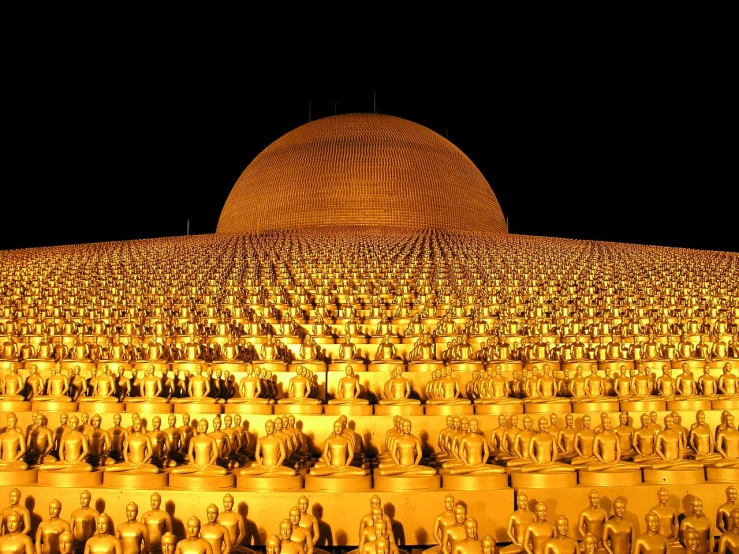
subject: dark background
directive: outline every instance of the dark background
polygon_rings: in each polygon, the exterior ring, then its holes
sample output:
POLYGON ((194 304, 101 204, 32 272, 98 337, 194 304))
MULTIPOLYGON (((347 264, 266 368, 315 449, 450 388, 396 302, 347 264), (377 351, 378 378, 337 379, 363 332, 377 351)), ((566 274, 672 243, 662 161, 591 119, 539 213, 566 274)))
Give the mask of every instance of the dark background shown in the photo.
POLYGON ((220 211, 234 183, 252 160, 276 139, 306 122, 338 113, 376 112, 406 118, 445 136, 469 157, 489 182, 509 222, 510 233, 718 250, 738 251, 739 212, 735 198, 737 182, 734 140, 727 140, 736 130, 727 117, 730 102, 714 91, 647 86, 642 83, 591 83, 586 79, 538 82, 534 79, 521 85, 472 87, 467 91, 292 93, 250 92, 244 83, 185 85, 156 78, 141 82, 107 83, 99 86, 49 85, 50 90, 19 93, 7 111, 0 249, 6 249, 185 235, 200 234, 215 232, 220 211))

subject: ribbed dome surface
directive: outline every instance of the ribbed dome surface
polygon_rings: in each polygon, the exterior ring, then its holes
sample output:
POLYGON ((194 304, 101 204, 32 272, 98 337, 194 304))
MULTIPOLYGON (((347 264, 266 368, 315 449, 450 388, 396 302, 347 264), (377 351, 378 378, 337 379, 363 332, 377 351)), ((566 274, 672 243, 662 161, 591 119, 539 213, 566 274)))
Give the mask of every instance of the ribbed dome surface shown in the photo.
POLYGON ((224 233, 355 225, 389 226, 418 229, 427 228, 461 231, 507 232, 502 210, 488 182, 468 157, 449 141, 428 128, 404 119, 387 115, 358 113, 327 117, 300 126, 272 143, 253 160, 237 180, 222 210, 216 232, 224 233))

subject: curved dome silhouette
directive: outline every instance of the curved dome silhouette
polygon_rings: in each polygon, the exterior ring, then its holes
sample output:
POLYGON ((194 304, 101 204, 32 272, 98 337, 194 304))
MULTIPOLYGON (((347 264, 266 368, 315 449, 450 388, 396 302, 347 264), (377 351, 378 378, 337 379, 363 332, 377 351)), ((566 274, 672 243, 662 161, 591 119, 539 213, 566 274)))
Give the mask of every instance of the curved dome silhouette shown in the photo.
POLYGON ((233 233, 305 228, 365 225, 506 233, 506 224, 501 208, 488 182, 467 156, 448 140, 426 127, 398 117, 378 114, 356 113, 322 118, 303 125, 277 139, 257 156, 242 173, 227 198, 218 221, 216 233, 233 233))

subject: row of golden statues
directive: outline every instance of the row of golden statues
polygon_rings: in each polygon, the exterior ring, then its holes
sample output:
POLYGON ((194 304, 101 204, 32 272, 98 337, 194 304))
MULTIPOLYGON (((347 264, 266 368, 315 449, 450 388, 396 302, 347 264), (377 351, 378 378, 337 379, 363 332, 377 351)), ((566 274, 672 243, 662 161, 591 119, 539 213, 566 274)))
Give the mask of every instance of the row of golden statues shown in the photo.
MULTIPOLYGON (((192 425, 190 415, 185 413, 178 428, 176 414, 169 414, 164 429, 160 415, 151 416, 151 429, 147 429, 148 419, 132 413, 130 426, 123 427, 121 413, 113 414, 113 427, 103 430, 101 414, 60 415, 60 425, 52 430, 44 413, 35 411, 28 429, 20 428, 16 413, 8 413, 6 425, 0 433, 0 471, 87 471, 183 474, 260 477, 309 475, 321 478, 351 476, 504 476, 520 473, 552 474, 581 472, 613 473, 618 480, 630 477, 642 483, 641 469, 668 470, 659 474, 680 482, 681 470, 698 470, 703 481, 703 468, 724 469, 723 478, 739 478, 739 437, 733 413, 726 411, 714 429, 707 423, 704 410, 698 410, 690 427, 683 426, 678 412, 667 413, 661 425, 656 412, 640 414, 639 425, 633 427, 628 412, 619 412, 617 423, 609 413, 601 412, 599 425, 593 425, 591 414, 583 414, 576 427, 574 414, 566 413, 562 427, 556 413, 535 418, 515 414, 498 416, 498 427, 486 433, 480 429, 478 419, 447 415, 446 426, 439 431, 435 450, 430 455, 412 429, 412 420, 399 415, 393 416, 393 426, 385 431, 383 448, 372 458, 360 435, 349 426, 347 416, 337 417, 317 459, 308 449, 307 430, 297 428, 294 414, 266 419, 263 434, 252 442, 248 433, 249 421, 237 414, 212 417, 212 431, 205 416, 192 425)), ((372 481, 359 481, 359 487, 369 488, 372 481)), ((606 484, 610 478, 602 477, 601 483, 606 484)), ((500 484, 508 486, 507 476, 500 484)))
MULTIPOLYGON (((479 538, 477 520, 469 514, 468 506, 449 493, 444 499, 444 508, 430 524, 436 545, 424 551, 429 554, 595 554, 601 550, 609 554, 667 554, 682 550, 689 554, 731 554, 739 550, 739 511, 736 486, 726 487, 726 501, 718 507, 713 520, 706 515, 700 497, 690 499, 689 512, 681 517, 670 503, 667 489, 659 488, 656 502, 646 513, 644 531, 640 533, 626 512, 626 498, 614 498, 611 514, 601 507, 601 494, 595 489, 589 493, 587 506, 580 510, 576 521, 570 522, 564 514, 549 522, 547 502, 535 501, 532 509, 528 495, 520 491, 516 498, 516 508, 509 516, 506 527, 509 544, 498 546, 491 533, 479 538)), ((139 515, 139 506, 133 501, 125 505, 125 520, 115 526, 110 515, 92 507, 92 494, 84 489, 80 494, 79 505, 66 519, 61 517, 62 503, 55 499, 49 503, 48 516, 42 519, 32 536, 31 513, 20 503, 21 491, 14 487, 9 494, 10 505, 1 509, 0 551, 9 554, 215 554, 251 554, 259 539, 253 529, 255 525, 234 509, 235 497, 227 492, 222 499, 223 509, 212 503, 205 508, 205 524, 194 514, 184 522, 184 536, 176 535, 173 516, 162 508, 162 495, 156 491, 150 495, 150 509, 139 515)), ((268 535, 265 544, 267 554, 323 554, 319 519, 308 512, 309 499, 301 495, 282 520, 271 525, 278 532, 268 535)), ((360 519, 356 539, 350 542, 360 554, 399 554, 401 545, 393 533, 392 521, 384 510, 379 495, 370 498, 370 511, 360 519)))
MULTIPOLYGON (((173 372, 171 365, 159 364, 159 371, 152 362, 145 366, 143 378, 135 366, 129 371, 119 364, 116 374, 108 364, 91 365, 87 378, 77 363, 64 369, 61 362, 55 362, 48 373, 32 364, 25 379, 14 361, 4 371, 0 370, 0 400, 40 402, 44 401, 152 403, 164 402, 261 403, 322 404, 327 399, 319 397, 318 374, 302 364, 292 365, 293 373, 282 391, 274 374, 259 364, 245 363, 238 376, 213 364, 194 364, 193 369, 173 372)), ((423 394, 427 405, 592 402, 614 399, 627 401, 662 400, 737 400, 737 378, 731 362, 724 363, 719 376, 714 376, 706 363, 697 379, 688 363, 684 361, 681 373, 674 377, 670 364, 664 364, 658 376, 646 362, 629 370, 624 365, 613 374, 609 367, 600 372, 596 363, 589 364, 587 375, 583 366, 578 364, 572 377, 569 368, 554 373, 548 363, 504 372, 502 363, 470 372, 471 378, 462 389, 452 364, 437 364, 426 375, 423 394)), ((404 366, 392 362, 382 368, 388 376, 378 404, 420 404, 419 395, 403 372, 404 366)), ((346 405, 369 404, 366 391, 352 364, 344 364, 345 375, 338 381, 334 398, 328 399, 328 404, 346 405)))

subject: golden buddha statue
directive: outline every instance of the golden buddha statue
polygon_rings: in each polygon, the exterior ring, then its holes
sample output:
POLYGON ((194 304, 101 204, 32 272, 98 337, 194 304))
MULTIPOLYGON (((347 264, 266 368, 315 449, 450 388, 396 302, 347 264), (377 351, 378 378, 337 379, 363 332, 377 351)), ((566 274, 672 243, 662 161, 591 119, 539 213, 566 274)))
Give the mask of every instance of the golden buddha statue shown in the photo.
POLYGON ((566 516, 560 515, 555 519, 556 536, 546 541, 544 549, 544 554, 578 554, 580 550, 579 544, 575 539, 568 537, 569 525, 569 521, 566 516))
POLYGON ((213 550, 211 544, 205 539, 200 537, 201 527, 201 522, 197 517, 193 516, 186 521, 186 538, 178 541, 176 547, 175 554, 213 554, 213 550))
POLYGON ((327 476, 356 475, 362 476, 367 475, 367 471, 360 467, 355 467, 351 465, 354 457, 354 445, 352 440, 348 439, 344 433, 345 424, 343 419, 339 418, 334 423, 333 427, 334 431, 325 441, 322 454, 320 460, 313 465, 310 470, 311 475, 323 477, 327 476))
POLYGON ((283 465, 287 458, 288 452, 286 441, 280 437, 275 435, 275 423, 272 419, 265 421, 265 434, 257 439, 254 456, 254 461, 250 466, 236 470, 237 475, 258 476, 292 476, 296 475, 295 469, 283 465))
POLYGON ((490 456, 490 451, 488 443, 484 436, 480 433, 477 419, 473 418, 469 420, 469 428, 460 439, 457 447, 450 452, 455 456, 454 461, 449 461, 443 464, 443 468, 439 472, 440 474, 459 475, 482 475, 505 474, 505 468, 487 463, 490 456))
POLYGON ((529 499, 525 492, 519 491, 516 499, 517 505, 517 509, 509 516, 506 528, 507 535, 510 540, 510 544, 500 549, 498 554, 520 554, 524 552, 525 548, 523 542, 526 529, 529 524, 535 521, 537 515, 530 510, 528 505, 529 499))
POLYGON ((402 375, 403 369, 402 365, 397 365, 390 371, 390 379, 386 381, 383 387, 383 397, 378 402, 379 405, 420 405, 421 401, 417 399, 411 398, 412 389, 410 381, 402 375))
POLYGON ((170 469, 171 474, 176 475, 183 474, 194 475, 211 475, 215 476, 227 474, 227 469, 218 465, 217 464, 219 453, 218 444, 215 437, 208 433, 208 421, 204 417, 198 420, 196 435, 191 438, 187 447, 187 451, 189 462, 183 465, 179 465, 170 469))
POLYGON ((579 458, 574 458, 571 463, 574 465, 585 465, 584 470, 590 471, 607 472, 611 472, 615 471, 619 473, 630 470, 639 470, 640 466, 634 462, 623 461, 623 456, 621 448, 621 441, 618 435, 613 430, 610 417, 606 415, 603 421, 603 428, 601 432, 595 433, 592 444, 592 456, 595 460, 579 463, 579 458))
POLYGON ((11 362, 8 367, 8 371, 0 380, 0 401, 25 401, 24 391, 25 383, 19 372, 17 364, 15 362, 11 362))
POLYGON ((24 392, 25 398, 29 401, 34 401, 44 394, 45 390, 45 380, 39 373, 39 366, 35 363, 30 366, 29 373, 24 382, 24 392))
POLYGON ((155 452, 151 438, 143 429, 143 423, 140 417, 134 417, 132 423, 132 431, 127 434, 123 441, 122 450, 123 461, 105 466, 103 471, 110 472, 153 473, 157 473, 161 470, 150 461, 155 452))
POLYGON ((71 554, 73 539, 70 525, 67 521, 60 518, 62 504, 59 500, 55 499, 49 503, 48 511, 49 517, 40 522, 36 531, 35 545, 37 554, 55 554, 60 544, 60 540, 64 532, 68 533, 69 538, 67 546, 71 550, 66 554, 71 554))
POLYGON ((7 425, 4 431, 0 435, 0 471, 20 471, 28 469, 28 465, 23 459, 27 451, 26 438, 21 430, 17 427, 18 421, 16 414, 11 411, 7 416, 7 425))
POLYGON ((421 441, 416 436, 411 433, 412 425, 410 420, 404 418, 400 426, 400 433, 394 439, 388 449, 391 460, 378 463, 379 474, 383 476, 397 475, 412 476, 421 476, 436 475, 436 470, 430 467, 419 465, 423 456, 421 441))
POLYGON ((717 452, 721 455, 721 459, 712 464, 713 467, 722 468, 739 468, 739 432, 736 428, 734 423, 735 419, 733 414, 726 415, 726 428, 718 432, 715 446, 717 452))
POLYGON ((631 548, 635 538, 636 532, 633 523, 625 518, 626 506, 624 499, 620 498, 616 498, 613 502, 613 509, 614 515, 605 522, 602 531, 602 545, 608 554, 631 554, 631 548))
POLYGON ((547 521, 547 505, 543 502, 537 502, 534 509, 535 519, 526 526, 522 543, 523 547, 527 554, 544 554, 547 543, 556 536, 556 530, 554 525, 547 521))
POLYGON ((58 461, 51 461, 39 464, 37 469, 41 471, 92 471, 92 465, 85 461, 89 453, 89 442, 87 436, 78 430, 79 418, 75 415, 68 417, 68 429, 58 439, 58 461))
POLYGON ((427 387, 427 391, 426 405, 467 405, 471 403, 471 400, 462 397, 458 379, 452 375, 452 368, 447 365, 441 370, 439 375, 435 382, 431 381, 427 387))
POLYGON ((703 501, 697 497, 693 497, 690 502, 690 512, 682 520, 679 525, 678 536, 682 545, 687 548, 685 537, 686 532, 691 529, 698 533, 698 543, 697 554, 703 554, 714 552, 715 540, 713 530, 713 526, 710 520, 705 514, 703 510, 703 501))
POLYGON ((374 362, 381 363, 387 363, 402 360, 402 358, 396 354, 395 344, 391 342, 391 338, 390 333, 385 333, 382 338, 382 342, 379 343, 374 356, 374 362))
POLYGON ((163 545, 167 543, 166 537, 172 536, 173 523, 171 517, 167 511, 161 509, 161 495, 157 492, 153 492, 150 496, 150 505, 151 509, 143 513, 140 520, 142 524, 146 527, 149 539, 150 552, 154 554, 165 554, 163 551, 163 545))
POLYGON ((9 554, 36 554, 34 541, 26 534, 21 531, 23 523, 23 516, 18 512, 14 510, 4 514, 3 521, 3 525, 5 528, 5 533, 0 536, 0 551, 9 554))
POLYGON ((548 432, 549 422, 546 417, 540 417, 538 421, 538 431, 531 438, 528 444, 528 448, 527 455, 528 463, 516 466, 516 469, 524 473, 568 473, 575 472, 576 468, 569 464, 557 461, 558 457, 558 453, 557 444, 554 437, 548 432))
POLYGON ((718 400, 725 400, 736 399, 739 388, 737 385, 737 376, 732 373, 733 368, 731 362, 726 362, 722 368, 722 374, 718 377, 717 386, 719 394, 718 400))
POLYGON ((733 554, 739 551, 739 508, 733 508, 730 513, 729 516, 731 527, 723 532, 719 537, 717 549, 718 554, 733 554))
POLYGON ((364 392, 358 377, 355 374, 352 365, 345 365, 345 376, 340 379, 337 385, 336 397, 327 401, 328 405, 365 405, 370 404, 368 400, 361 397, 364 392))
POLYGON ((577 524, 577 529, 581 536, 591 533, 596 537, 598 546, 602 546, 603 529, 608 518, 608 515, 604 509, 600 507, 600 495, 597 490, 592 490, 588 496, 589 505, 579 512, 577 524))
POLYGON ((187 396, 179 398, 173 398, 170 402, 179 403, 216 403, 218 399, 211 397, 211 385, 209 377, 203 375, 203 364, 197 364, 195 368, 194 373, 191 377, 187 385, 187 396))
POLYGON ((124 399, 124 402, 133 403, 166 403, 168 399, 162 396, 163 392, 162 380, 154 374, 155 367, 152 363, 146 367, 144 376, 141 380, 140 390, 141 396, 129 396, 124 399))
POLYGON ((287 388, 287 398, 278 399, 276 404, 302 404, 319 405, 323 403, 321 399, 313 397, 314 391, 313 382, 311 378, 312 372, 304 366, 298 364, 295 368, 296 375, 290 378, 287 388))
POLYGON ((225 401, 228 403, 242 403, 267 404, 274 401, 267 397, 267 391, 263 384, 262 378, 255 374, 255 369, 251 363, 247 363, 245 367, 245 375, 241 379, 239 383, 239 396, 233 396, 225 401))

